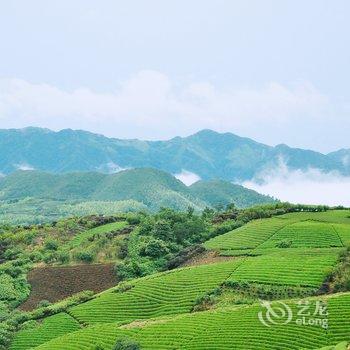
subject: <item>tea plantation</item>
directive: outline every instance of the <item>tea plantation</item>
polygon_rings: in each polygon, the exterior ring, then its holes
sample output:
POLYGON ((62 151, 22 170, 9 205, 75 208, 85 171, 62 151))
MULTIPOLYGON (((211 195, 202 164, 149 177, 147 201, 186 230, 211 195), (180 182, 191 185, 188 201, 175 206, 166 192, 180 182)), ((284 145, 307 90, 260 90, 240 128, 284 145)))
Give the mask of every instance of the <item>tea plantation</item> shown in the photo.
MULTIPOLYGON (((114 346, 117 340, 127 340, 136 345, 132 349, 159 350, 232 350, 330 349, 345 349, 350 340, 350 286, 349 277, 350 210, 331 210, 324 212, 300 212, 251 221, 243 226, 212 238, 203 244, 205 248, 213 253, 213 261, 204 261, 196 266, 189 266, 128 280, 85 301, 69 307, 53 316, 46 317, 18 331, 11 345, 11 350, 95 350, 130 349, 114 346), (259 299, 270 300, 261 306, 259 299)), ((124 223, 111 223, 122 229, 124 223)), ((86 230, 83 240, 91 234, 86 230)))
MULTIPOLYGON (((182 315, 171 319, 156 319, 144 324, 135 324, 128 327, 118 327, 113 323, 99 324, 58 338, 48 342, 36 348, 42 350, 61 350, 77 349, 88 350, 95 349, 97 344, 106 349, 111 349, 117 337, 126 337, 136 340, 140 345, 142 349, 150 350, 157 349, 208 349, 212 350, 223 349, 277 349, 315 349, 338 343, 340 338, 349 340, 350 294, 344 294, 325 299, 329 306, 330 327, 326 329, 318 325, 301 326, 296 323, 298 316, 297 304, 292 301, 288 303, 294 315, 290 323, 265 327, 259 320, 257 316, 262 307, 256 305, 182 315), (340 305, 344 305, 343 311, 340 315, 336 309, 340 305)), ((310 308, 315 308, 315 300, 310 299, 310 308)))

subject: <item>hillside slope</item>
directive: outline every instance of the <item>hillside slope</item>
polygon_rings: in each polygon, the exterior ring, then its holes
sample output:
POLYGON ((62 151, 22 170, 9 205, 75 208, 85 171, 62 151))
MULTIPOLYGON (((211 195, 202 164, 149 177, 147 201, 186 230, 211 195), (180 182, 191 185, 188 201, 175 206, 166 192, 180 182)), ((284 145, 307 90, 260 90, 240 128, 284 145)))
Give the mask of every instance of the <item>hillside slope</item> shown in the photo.
POLYGON ((189 188, 191 192, 194 196, 198 198, 214 207, 222 205, 224 206, 228 203, 235 203, 236 206, 240 208, 250 207, 253 203, 257 205, 266 203, 269 199, 255 191, 247 189, 242 186, 233 184, 230 182, 222 180, 210 180, 208 181, 199 181, 191 185, 189 188))
POLYGON ((130 200, 140 203, 153 211, 162 207, 168 207, 176 209, 185 209, 190 206, 199 209, 212 206, 217 202, 224 205, 233 202, 240 208, 262 203, 271 203, 273 199, 258 193, 230 183, 221 183, 211 182, 207 184, 203 181, 197 186, 188 187, 173 176, 163 171, 149 168, 140 168, 121 171, 114 174, 105 174, 94 172, 86 172, 62 174, 54 174, 37 171, 18 171, 0 179, 0 200, 13 202, 30 198, 36 200, 52 201, 107 202, 117 202, 130 200), (219 191, 215 195, 215 201, 212 197, 215 191, 219 191), (221 186, 221 191, 217 189, 221 186))
POLYGON ((332 271, 339 271, 339 259, 350 253, 345 247, 350 243, 350 224, 349 209, 324 212, 302 212, 253 221, 246 225, 210 240, 205 244, 208 248, 224 252, 230 249, 231 259, 204 265, 185 267, 130 280, 97 295, 93 299, 68 308, 33 325, 32 329, 19 330, 12 343, 11 350, 47 349, 88 350, 102 349, 111 350, 118 339, 139 343, 141 349, 148 350, 184 349, 199 350, 260 349, 265 350, 296 349, 315 349, 350 341, 350 292, 325 294, 324 283, 332 271), (78 322, 82 328, 78 332, 73 321, 78 322), (288 246, 278 244, 287 240, 292 243, 288 246), (266 300, 260 305, 259 300, 266 300))
POLYGON ((178 137, 165 141, 147 141, 114 139, 83 131, 63 130, 58 132, 37 128, 0 130, 0 173, 8 174, 20 169, 33 169, 58 173, 77 171, 88 171, 113 172, 122 168, 152 167, 174 174, 180 173, 184 170, 193 172, 205 180, 219 178, 231 181, 237 180, 241 181, 251 179, 265 169, 273 168, 279 165, 281 158, 290 169, 302 169, 317 168, 323 171, 330 171, 334 170, 349 174, 350 170, 339 157, 306 150, 296 149, 283 145, 272 147, 229 133, 222 134, 209 130, 204 130, 187 137, 178 137))

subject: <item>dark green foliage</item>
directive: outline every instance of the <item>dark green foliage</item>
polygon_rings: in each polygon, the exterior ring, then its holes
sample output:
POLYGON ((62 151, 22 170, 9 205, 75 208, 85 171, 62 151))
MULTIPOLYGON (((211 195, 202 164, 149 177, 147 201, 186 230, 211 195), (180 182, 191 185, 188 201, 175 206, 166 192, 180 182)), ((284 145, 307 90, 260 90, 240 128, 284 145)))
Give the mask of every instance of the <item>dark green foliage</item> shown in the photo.
POLYGON ((141 246, 140 250, 140 254, 143 256, 148 256, 152 258, 158 258, 165 255, 169 253, 169 249, 164 241, 160 239, 155 238, 151 238, 145 242, 143 246, 141 246))
POLYGON ((92 349, 95 350, 104 350, 105 349, 102 345, 98 344, 99 345, 94 345, 96 346, 92 349))
POLYGON ((192 309, 192 312, 209 310, 215 303, 216 301, 215 295, 209 293, 199 297, 195 300, 194 305, 192 309))
POLYGON ((291 298, 302 297, 310 296, 318 294, 318 288, 308 288, 293 286, 282 286, 265 284, 251 283, 244 281, 240 282, 234 281, 226 281, 223 285, 244 298, 251 298, 267 300, 287 299, 291 298))
POLYGON ((323 287, 326 292, 332 291, 333 292, 345 292, 350 291, 350 245, 344 249, 344 250, 340 255, 339 263, 336 267, 331 273, 326 284, 323 287))
POLYGON ((70 259, 69 252, 65 251, 60 251, 59 253, 58 251, 57 258, 58 262, 62 263, 60 264, 65 264, 69 262, 70 259))
POLYGON ((129 339, 119 339, 118 341, 117 339, 115 346, 114 344, 113 350, 140 350, 141 348, 139 344, 133 340, 129 339))
POLYGON ((94 260, 94 256, 91 252, 85 251, 81 251, 76 254, 76 258, 81 261, 83 262, 90 263, 94 260))
POLYGON ((125 279, 143 276, 150 273, 176 266, 184 262, 192 250, 186 251, 186 248, 205 241, 210 235, 210 223, 201 215, 197 215, 191 210, 184 212, 177 212, 171 209, 164 208, 154 215, 144 215, 140 222, 138 231, 128 240, 128 247, 123 247, 123 257, 127 251, 125 262, 116 264, 116 273, 120 279, 125 279), (179 253, 183 251, 183 254, 179 253))
POLYGON ((51 239, 45 242, 45 249, 55 251, 58 249, 58 242, 54 240, 51 239))
POLYGON ((52 305, 50 304, 52 303, 47 300, 42 300, 38 303, 37 307, 39 308, 48 307, 50 305, 52 305))
POLYGON ((180 266, 181 265, 190 259, 204 252, 205 248, 201 245, 199 244, 195 244, 183 249, 173 256, 167 263, 167 269, 173 269, 180 266))
POLYGON ((277 248, 288 248, 292 246, 293 242, 293 241, 285 239, 286 240, 279 241, 276 245, 277 248))

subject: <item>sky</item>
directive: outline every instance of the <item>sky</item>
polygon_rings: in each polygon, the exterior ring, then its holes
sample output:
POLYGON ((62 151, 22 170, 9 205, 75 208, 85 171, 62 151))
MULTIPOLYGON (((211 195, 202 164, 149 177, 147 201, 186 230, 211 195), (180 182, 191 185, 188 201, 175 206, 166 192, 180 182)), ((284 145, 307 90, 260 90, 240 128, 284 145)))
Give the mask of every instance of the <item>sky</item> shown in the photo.
POLYGON ((0 128, 39 126, 59 130, 65 128, 83 129, 119 138, 166 139, 179 135, 185 136, 205 128, 246 136, 270 145, 284 143, 292 146, 317 150, 325 153, 342 148, 350 148, 350 68, 350 22, 348 18, 350 2, 346 0, 214 0, 130 0, 126 1, 110 0, 13 0, 0 2, 0 128))

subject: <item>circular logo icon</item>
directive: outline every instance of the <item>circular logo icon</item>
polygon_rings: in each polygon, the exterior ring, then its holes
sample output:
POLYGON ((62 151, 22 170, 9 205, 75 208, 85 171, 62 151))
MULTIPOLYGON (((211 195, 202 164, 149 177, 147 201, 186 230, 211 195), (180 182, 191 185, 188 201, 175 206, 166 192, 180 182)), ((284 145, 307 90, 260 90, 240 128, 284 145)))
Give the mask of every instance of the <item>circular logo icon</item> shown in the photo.
POLYGON ((258 318, 262 324, 270 328, 273 325, 283 325, 287 324, 292 321, 293 314, 291 308, 286 304, 280 301, 275 301, 277 302, 272 303, 268 301, 261 301, 261 306, 265 309, 258 312, 258 318))

